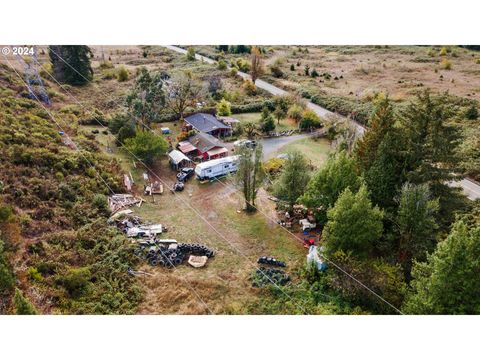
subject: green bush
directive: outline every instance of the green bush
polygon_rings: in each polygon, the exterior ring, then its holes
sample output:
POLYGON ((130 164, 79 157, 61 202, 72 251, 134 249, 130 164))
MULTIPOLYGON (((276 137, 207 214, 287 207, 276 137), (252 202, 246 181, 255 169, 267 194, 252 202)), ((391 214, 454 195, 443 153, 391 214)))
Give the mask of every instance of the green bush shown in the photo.
POLYGON ((12 271, 11 267, 6 258, 4 251, 4 244, 0 239, 0 294, 4 296, 13 290, 15 283, 15 278, 12 271))
POLYGON ((217 104, 216 108, 218 117, 219 116, 230 116, 232 113, 231 106, 230 102, 229 102, 224 99, 223 99, 217 104))
POLYGON ((108 207, 108 204, 106 196, 102 194, 95 194, 92 200, 92 205, 99 210, 105 211, 108 207))
POLYGON ((5 222, 10 220, 13 216, 13 211, 11 207, 9 206, 0 206, 0 221, 1 221, 5 222))
POLYGON ((294 120, 298 123, 302 118, 304 110, 304 108, 297 104, 293 104, 289 109, 287 113, 288 118, 290 118, 294 120))
POLYGON ((123 82, 127 81, 129 77, 129 73, 127 69, 123 66, 122 66, 118 69, 117 74, 117 79, 119 82, 123 82))
POLYGON ((69 295, 73 298, 79 297, 85 293, 90 283, 91 275, 91 271, 87 268, 80 268, 76 269, 70 269, 64 277, 60 281, 63 286, 67 291, 69 295))
POLYGON ((441 67, 446 70, 450 70, 452 69, 452 65, 451 61, 447 60, 448 59, 443 59, 441 62, 441 67))
POLYGON ((135 137, 127 139, 124 144, 128 151, 134 155, 135 159, 139 159, 144 162, 149 166, 153 165, 154 161, 164 155, 168 147, 168 145, 164 138, 158 136, 151 132, 147 131, 142 131, 144 132, 137 133, 135 137))
POLYGON ((26 299, 18 288, 15 289, 14 303, 17 315, 34 315, 38 314, 34 306, 26 299))
POLYGON ((43 277, 41 273, 34 267, 29 267, 27 271, 28 276, 31 280, 35 281, 40 282, 43 280, 43 277))
POLYGON ((466 118, 470 120, 475 120, 477 119, 479 115, 477 106, 476 104, 472 104, 467 110, 465 114, 466 118))
POLYGON ((310 110, 306 110, 302 113, 302 117, 299 123, 299 128, 302 130, 307 130, 316 128, 321 127, 322 124, 319 117, 314 111, 310 110))
POLYGON ((221 70, 226 70, 227 68, 227 64, 224 60, 220 60, 218 63, 218 69, 221 70))
POLYGON ((116 137, 116 142, 117 146, 122 146, 124 145, 126 140, 132 138, 136 137, 136 132, 135 127, 129 124, 125 125, 120 128, 116 137))
POLYGON ((112 116, 108 122, 108 127, 112 134, 117 134, 122 127, 130 123, 130 117, 128 114, 119 112, 121 113, 116 113, 112 115, 112 116))
POLYGON ((193 47, 188 47, 187 52, 187 60, 192 61, 196 60, 195 59, 195 51, 193 47))
POLYGON ((255 96, 257 93, 257 88, 255 84, 250 80, 245 80, 243 83, 243 88, 246 94, 251 96, 255 96))

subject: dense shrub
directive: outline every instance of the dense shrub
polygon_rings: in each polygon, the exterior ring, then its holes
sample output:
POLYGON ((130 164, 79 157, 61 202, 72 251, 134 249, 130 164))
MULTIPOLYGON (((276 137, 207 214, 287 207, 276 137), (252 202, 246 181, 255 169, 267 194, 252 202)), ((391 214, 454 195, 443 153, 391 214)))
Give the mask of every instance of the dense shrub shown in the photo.
POLYGON ((119 82, 123 82, 127 81, 129 77, 129 73, 127 69, 123 66, 122 66, 118 69, 117 74, 117 79, 119 82))
POLYGON ((116 142, 117 146, 122 146, 124 145, 126 140, 132 138, 136 137, 136 132, 135 127, 129 124, 125 125, 120 128, 116 137, 116 142))
POLYGON ((70 269, 60 280, 61 284, 67 291, 70 296, 74 298, 78 297, 84 294, 90 284, 91 274, 90 270, 87 268, 80 268, 78 269, 70 269))
POLYGON ((299 123, 299 128, 302 130, 307 130, 317 128, 321 126, 322 125, 321 121, 319 117, 314 111, 310 110, 306 110, 302 113, 302 117, 299 123))
POLYGON ((232 113, 231 106, 230 102, 229 102, 224 99, 223 99, 217 104, 216 108, 218 117, 219 116, 230 116, 232 113))

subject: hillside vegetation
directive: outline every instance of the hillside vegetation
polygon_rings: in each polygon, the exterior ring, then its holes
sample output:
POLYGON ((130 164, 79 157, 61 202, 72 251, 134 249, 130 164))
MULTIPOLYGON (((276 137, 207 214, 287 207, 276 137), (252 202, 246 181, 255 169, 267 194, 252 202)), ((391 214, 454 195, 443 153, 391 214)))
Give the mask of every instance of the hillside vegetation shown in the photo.
POLYGON ((24 87, 13 72, 2 65, 0 69, 0 169, 0 240, 1 247, 0 290, 3 294, 0 313, 21 313, 25 307, 21 300, 27 298, 40 313, 92 314, 97 313, 134 313, 141 296, 139 289, 127 272, 133 261, 124 239, 115 229, 106 227, 106 219, 109 214, 105 197, 110 191, 106 184, 115 192, 119 189, 119 167, 117 163, 101 155, 95 142, 83 136, 76 136, 76 131, 67 125, 75 120, 75 115, 52 110, 54 117, 64 130, 74 138, 81 150, 77 151, 68 144, 67 136, 60 136, 59 129, 39 103, 22 97, 24 87))

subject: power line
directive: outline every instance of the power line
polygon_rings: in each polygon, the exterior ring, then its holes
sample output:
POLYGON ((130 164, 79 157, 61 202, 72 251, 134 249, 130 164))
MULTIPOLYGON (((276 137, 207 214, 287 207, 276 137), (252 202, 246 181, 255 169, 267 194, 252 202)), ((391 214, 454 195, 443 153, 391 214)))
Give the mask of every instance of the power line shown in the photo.
MULTIPOLYGON (((99 176, 112 193, 112 194, 116 194, 115 193, 108 184, 98 172, 94 165, 84 156, 78 147, 73 140, 69 137, 65 131, 55 119, 51 112, 45 107, 37 96, 34 92, 32 92, 33 96, 39 103, 44 109, 55 123, 64 133, 69 139, 71 143, 75 145, 75 148, 94 169, 99 176)), ((209 307, 194 288, 190 287, 192 291, 203 304, 212 315, 213 313, 209 307)), ((8 60, 4 54, 4 57, 7 62, 24 84, 28 86, 22 78, 8 60)), ((178 270, 173 263, 170 262, 176 271, 178 270)), ((188 285, 185 279, 181 278, 188 286, 188 285)))
MULTIPOLYGON (((280 288, 276 282, 268 276, 259 268, 244 254, 232 243, 222 234, 204 217, 179 194, 174 191, 174 195, 176 196, 201 219, 218 235, 249 262, 266 277, 268 281, 269 281, 291 300, 295 303, 297 302, 294 299, 280 288)), ((167 187, 171 187, 162 179, 140 159, 134 154, 126 148, 124 149, 128 152, 142 164, 161 182, 167 187)), ((85 108, 74 96, 47 71, 49 75, 75 102, 82 107, 85 108)), ((80 75, 84 76, 76 70, 67 62, 60 56, 56 54, 59 58, 80 75)), ((104 128, 106 128, 98 119, 94 116, 95 121, 104 128)), ((307 313, 305 309, 301 306, 297 304, 298 307, 305 313, 307 313)), ((117 137, 112 134, 112 136, 122 145, 124 144, 119 141, 117 137)), ((151 129, 147 127, 148 129, 154 131, 151 129)))
MULTIPOLYGON (((327 258, 323 253, 322 257, 343 273, 366 289, 386 304, 392 308, 398 313, 403 314, 400 310, 373 290, 342 268, 332 260, 327 258)), ((54 52, 54 54, 58 57, 68 66, 73 70, 86 79, 84 76, 73 67, 59 55, 54 52)), ((274 219, 270 218, 267 214, 260 210, 254 205, 250 204, 252 206, 261 213, 267 218, 271 220, 276 224, 278 223, 274 219)), ((284 227, 279 225, 283 229, 291 235, 300 241, 302 241, 300 238, 284 227)), ((162 179, 144 164, 144 166, 154 174, 160 181, 164 182, 162 179)), ((83 107, 74 96, 64 89, 70 96, 76 100, 79 105, 83 107)), ((209 222, 198 214, 208 225, 212 226, 209 222)), ((105 127, 102 123, 95 119, 100 126, 105 127)), ((187 203, 186 204, 192 208, 192 211, 196 212, 196 210, 187 203)), ((237 188, 233 188, 233 191, 240 192, 237 188)), ((216 179, 222 184, 227 185, 220 180, 216 179)), ((183 199, 181 195, 174 193, 176 195, 183 199)), ((222 237, 228 242, 220 233, 217 233, 222 237)), ((149 130, 154 131, 147 126, 146 126, 149 130)), ((218 232, 214 227, 213 226, 214 231, 218 232)), ((55 80, 56 82, 61 86, 55 78, 55 80)), ((134 156, 139 160, 135 155, 129 152, 134 156)), ((48 75, 53 78, 51 74, 48 75)), ((246 257, 243 253, 242 255, 246 257)))

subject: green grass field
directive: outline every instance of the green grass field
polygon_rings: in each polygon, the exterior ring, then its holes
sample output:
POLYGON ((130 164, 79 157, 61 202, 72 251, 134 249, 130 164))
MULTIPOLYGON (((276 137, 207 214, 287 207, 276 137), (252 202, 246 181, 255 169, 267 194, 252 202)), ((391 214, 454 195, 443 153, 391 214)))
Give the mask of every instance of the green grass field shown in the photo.
POLYGON ((305 155, 310 162, 314 167, 318 168, 322 167, 328 156, 331 150, 329 141, 323 138, 317 139, 307 138, 305 139, 301 139, 286 145, 279 149, 276 153, 276 155, 289 152, 295 150, 299 151, 305 155))

